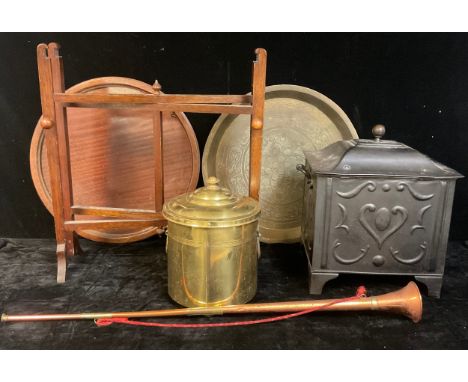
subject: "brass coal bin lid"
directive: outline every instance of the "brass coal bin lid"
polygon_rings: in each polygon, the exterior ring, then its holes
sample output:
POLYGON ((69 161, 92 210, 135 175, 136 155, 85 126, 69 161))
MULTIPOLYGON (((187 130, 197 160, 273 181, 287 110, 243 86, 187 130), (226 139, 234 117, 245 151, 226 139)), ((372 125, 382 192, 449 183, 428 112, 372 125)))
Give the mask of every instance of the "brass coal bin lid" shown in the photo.
POLYGON ((240 196, 233 194, 227 189, 219 186, 219 180, 215 177, 209 177, 207 181, 207 186, 198 189, 193 192, 176 197, 165 203, 162 212, 164 217, 171 222, 189 226, 213 228, 220 227, 231 227, 250 223, 256 220, 260 213, 260 205, 254 198, 240 196))
POLYGON ((424 179, 442 179, 459 178, 464 177, 456 171, 434 160, 414 149, 399 142, 381 139, 385 133, 385 127, 381 125, 375 125, 372 130, 375 139, 358 139, 339 141, 322 150, 311 152, 304 151, 309 166, 309 170, 312 174, 346 176, 381 177, 389 177, 424 179))

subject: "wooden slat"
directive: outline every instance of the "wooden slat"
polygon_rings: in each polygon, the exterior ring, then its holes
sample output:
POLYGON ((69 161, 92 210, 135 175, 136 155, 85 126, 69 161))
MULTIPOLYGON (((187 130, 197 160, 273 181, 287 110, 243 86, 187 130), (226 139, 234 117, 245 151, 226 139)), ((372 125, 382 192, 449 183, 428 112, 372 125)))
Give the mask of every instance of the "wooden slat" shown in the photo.
MULTIPOLYGON (((59 163, 60 171, 61 186, 63 209, 63 214, 64 220, 73 220, 73 214, 71 208, 73 204, 73 199, 70 157, 69 145, 68 128, 66 110, 61 104, 54 102, 55 109, 56 129, 58 148, 58 156, 55 160, 59 163)), ((52 83, 54 93, 60 93, 65 91, 63 66, 62 59, 59 54, 59 45, 56 43, 50 43, 48 46, 48 54, 50 61, 52 73, 52 83)), ((70 256, 80 251, 78 241, 74 233, 65 232, 65 239, 66 243, 65 248, 66 254, 70 256)))
POLYGON ((156 211, 162 211, 164 200, 164 183, 163 160, 163 140, 162 117, 162 112, 156 110, 153 114, 153 123, 154 145, 154 170, 155 180, 154 184, 155 190, 155 207, 156 211))
POLYGON ((195 95, 173 94, 168 95, 160 94, 69 94, 62 92, 56 92, 54 97, 55 101, 65 103, 73 103, 122 104, 239 104, 250 105, 252 101, 252 96, 248 95, 195 95))
POLYGON ((90 220, 68 221, 65 222, 65 230, 70 231, 75 231, 78 229, 105 229, 128 228, 134 228, 153 227, 158 224, 163 225, 166 221, 157 219, 141 220, 115 219, 109 220, 90 220))
POLYGON ((45 127, 46 143, 48 159, 50 164, 51 191, 53 204, 54 220, 56 239, 58 244, 64 244, 63 215, 63 203, 61 190, 60 171, 59 164, 57 159, 59 155, 58 153, 57 134, 55 120, 55 108, 53 98, 52 72, 50 60, 48 57, 48 47, 45 43, 37 46, 37 59, 42 110, 42 115, 41 126, 45 127))
POLYGON ((127 218, 142 219, 149 219, 162 220, 164 219, 161 213, 156 211, 140 209, 131 209, 117 208, 105 207, 83 206, 72 206, 72 209, 75 215, 85 215, 105 217, 127 218))
POLYGON ((260 48, 256 50, 257 58, 253 65, 252 103, 253 108, 252 112, 250 128, 250 158, 249 181, 249 194, 252 198, 259 199, 260 186, 261 180, 262 137, 264 113, 264 111, 266 72, 266 65, 267 55, 264 49, 260 48))
POLYGON ((181 112, 192 113, 201 113, 224 114, 252 114, 252 106, 236 105, 201 104, 156 104, 152 105, 144 104, 130 104, 108 103, 103 104, 85 103, 63 103, 62 105, 69 107, 94 108, 143 108, 161 111, 181 112))
POLYGON ((51 61, 48 55, 48 46, 44 44, 40 44, 37 48, 37 58, 40 88, 42 112, 41 126, 45 129, 45 135, 49 167, 51 191, 53 206, 54 223, 57 247, 56 246, 57 266, 57 282, 62 284, 65 280, 66 272, 66 247, 65 236, 70 237, 65 233, 63 209, 63 200, 61 178, 61 170, 59 164, 59 152, 55 111, 55 106, 53 96, 53 82, 51 61))

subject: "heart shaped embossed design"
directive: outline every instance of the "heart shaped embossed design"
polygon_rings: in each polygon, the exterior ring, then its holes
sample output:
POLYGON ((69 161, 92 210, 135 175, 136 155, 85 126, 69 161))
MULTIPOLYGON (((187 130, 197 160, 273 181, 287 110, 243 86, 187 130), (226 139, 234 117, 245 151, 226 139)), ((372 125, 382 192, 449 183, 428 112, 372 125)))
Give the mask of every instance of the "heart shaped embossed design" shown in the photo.
MULTIPOLYGON (((380 234, 373 228, 366 216, 366 211, 374 212, 376 211, 376 207, 373 203, 369 203, 362 206, 360 210, 359 220, 361 224, 366 230, 374 239, 377 243, 380 250, 386 239, 387 239, 393 234, 401 228, 406 221, 408 217, 408 213, 407 209, 401 206, 395 206, 391 209, 391 213, 396 216, 396 215, 400 215, 401 219, 392 224, 393 219, 391 215, 387 225, 386 223, 384 227, 388 229, 383 230, 384 226, 379 223, 378 217, 373 218, 374 224, 379 231, 383 232, 380 234)), ((383 211, 384 207, 378 210, 383 211)))

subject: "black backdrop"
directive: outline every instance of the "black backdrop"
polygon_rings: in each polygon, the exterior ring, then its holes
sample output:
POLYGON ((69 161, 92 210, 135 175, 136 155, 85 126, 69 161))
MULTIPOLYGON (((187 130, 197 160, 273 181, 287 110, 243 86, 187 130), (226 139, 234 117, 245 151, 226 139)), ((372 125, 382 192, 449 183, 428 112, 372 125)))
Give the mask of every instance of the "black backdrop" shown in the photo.
MULTIPOLYGON (((36 194, 29 174, 29 144, 37 120, 41 113, 36 66, 35 48, 38 43, 56 41, 62 45, 66 82, 66 87, 90 78, 110 75, 130 77, 151 83, 158 77, 167 93, 244 93, 250 91, 251 62, 256 46, 268 49, 267 84, 295 84, 310 87, 328 96, 344 109, 352 121, 360 137, 370 137, 370 127, 377 122, 387 125, 386 138, 401 141, 468 176, 468 34, 420 33, 416 34, 384 33, 228 33, 151 33, 28 33, 16 34, 2 33, 0 37, 0 237, 53 237, 53 221, 36 194)), ((457 183, 451 230, 451 239, 468 239, 468 181, 463 179, 457 183)), ((217 116, 189 114, 202 150, 208 133, 217 116)))

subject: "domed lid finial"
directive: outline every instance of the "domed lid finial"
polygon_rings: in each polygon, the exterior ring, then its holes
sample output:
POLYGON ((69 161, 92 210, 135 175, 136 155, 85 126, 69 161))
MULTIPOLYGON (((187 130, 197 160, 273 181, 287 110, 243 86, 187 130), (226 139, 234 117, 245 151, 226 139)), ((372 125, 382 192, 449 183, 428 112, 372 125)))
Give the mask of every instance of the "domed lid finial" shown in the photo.
POLYGON ((213 176, 211 176, 207 179, 207 183, 208 185, 212 185, 219 184, 219 179, 213 176))
POLYGON ((213 176, 210 176, 207 180, 206 184, 208 189, 214 189, 218 190, 220 189, 219 184, 220 182, 218 178, 213 176))
POLYGON ((372 129, 372 133, 374 137, 376 142, 380 142, 380 139, 384 136, 386 131, 385 126, 381 124, 376 124, 372 129))

